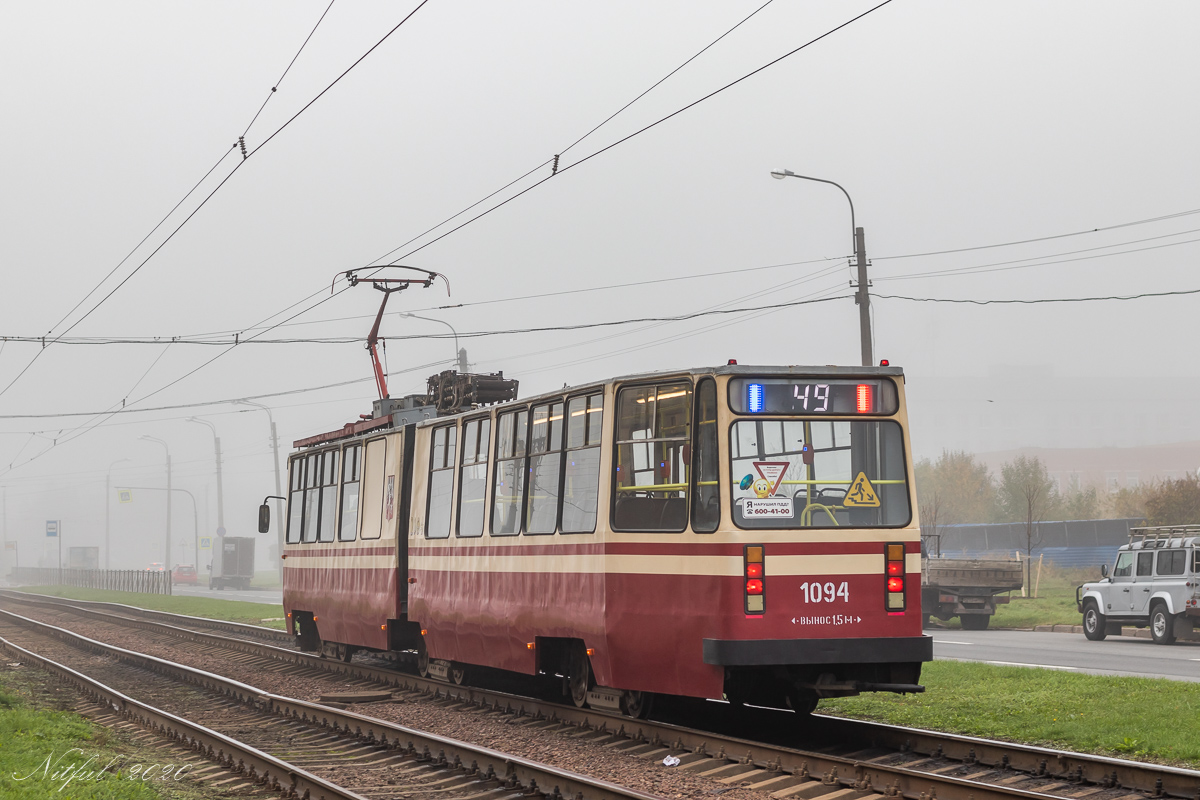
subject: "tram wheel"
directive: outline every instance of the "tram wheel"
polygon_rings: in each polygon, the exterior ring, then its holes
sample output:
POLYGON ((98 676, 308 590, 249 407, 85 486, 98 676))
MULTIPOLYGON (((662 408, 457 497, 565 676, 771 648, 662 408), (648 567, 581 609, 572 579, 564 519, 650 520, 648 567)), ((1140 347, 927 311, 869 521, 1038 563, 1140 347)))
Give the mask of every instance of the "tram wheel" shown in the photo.
POLYGON ((423 638, 418 641, 416 648, 417 656, 417 672, 423 678, 429 678, 430 673, 429 671, 430 661, 427 649, 423 638))
POLYGON ((581 647, 576 647, 571 650, 568 667, 568 688, 571 699, 575 706, 581 708, 587 704, 587 693, 591 686, 592 678, 589 659, 581 647))
POLYGON ((620 703, 621 709, 624 714, 635 719, 645 719, 650 712, 653 702, 653 693, 640 691, 623 691, 620 703))
POLYGON ((799 689, 793 689, 787 692, 786 699, 787 704, 797 715, 804 716, 808 716, 816 709, 819 699, 816 694, 810 691, 799 689))

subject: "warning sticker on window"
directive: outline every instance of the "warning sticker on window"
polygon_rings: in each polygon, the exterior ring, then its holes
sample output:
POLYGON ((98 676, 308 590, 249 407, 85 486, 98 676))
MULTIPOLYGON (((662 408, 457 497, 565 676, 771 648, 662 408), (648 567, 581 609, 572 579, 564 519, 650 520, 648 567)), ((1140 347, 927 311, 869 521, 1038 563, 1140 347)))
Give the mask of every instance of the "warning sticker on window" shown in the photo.
POLYGON ((743 518, 790 518, 794 516, 794 509, 792 499, 787 497, 769 497, 767 498, 745 498, 741 500, 743 518))
POLYGON ((758 486, 754 487, 759 497, 774 496, 779 490, 790 463, 785 461, 777 462, 755 461, 752 465, 762 479, 766 481, 769 492, 765 494, 761 493, 758 486))
POLYGON ((843 503, 844 507, 880 507, 880 502, 878 496, 864 472, 859 472, 847 493, 843 503))

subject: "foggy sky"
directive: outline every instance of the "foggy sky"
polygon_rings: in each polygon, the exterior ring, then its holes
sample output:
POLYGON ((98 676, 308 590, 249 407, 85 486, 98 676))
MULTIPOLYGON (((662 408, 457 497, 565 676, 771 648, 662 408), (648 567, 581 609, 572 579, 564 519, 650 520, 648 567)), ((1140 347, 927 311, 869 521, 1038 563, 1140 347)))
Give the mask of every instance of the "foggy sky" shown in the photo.
MULTIPOLYGON (((388 309, 437 318, 463 333, 659 316, 850 294, 851 226, 846 198, 832 186, 768 176, 775 167, 837 181, 850 193, 872 262, 873 293, 928 298, 1062 298, 1195 289, 1200 214, 1015 246, 906 258, 901 256, 1072 234, 1200 209, 1194 92, 1200 8, 1193 3, 962 3, 897 0, 765 71, 548 182, 402 262, 446 274, 452 288, 414 289, 392 298, 388 309), (508 298, 757 267, 753 272, 516 301, 508 298), (911 277, 965 267, 982 272, 911 277)), ((168 343, 172 336, 246 331, 306 298, 327 299, 334 274, 375 260, 550 159, 758 7, 762 2, 499 3, 430 1, 361 64, 253 156, 139 272, 71 332, 72 337, 162 337, 163 345, 51 345, 0 400, 0 483, 5 489, 8 537, 40 555, 46 519, 63 519, 67 544, 96 544, 104 531, 104 475, 112 466, 113 486, 163 486, 163 449, 140 434, 169 441, 177 486, 196 493, 202 531, 216 528, 212 433, 184 419, 195 414, 218 425, 225 454, 225 521, 230 533, 251 534, 258 500, 275 490, 265 413, 227 404, 134 414, 133 409, 233 399, 362 379, 357 385, 270 398, 286 454, 293 439, 338 427, 370 409, 369 361, 360 343, 241 345, 188 378, 163 388, 228 348, 168 343), (11 417, 120 409, 115 417, 11 417)), ((52 330, 221 157, 213 176, 65 324, 75 321, 143 261, 242 158, 233 147, 326 6, 318 2, 7 3, 0 12, 2 214, 0 336, 41 336, 52 330)), ((874 301, 876 355, 906 369, 914 399, 922 377, 988 376, 998 364, 1034 375, 1198 378, 1200 370, 1187 353, 1197 296, 1029 307, 874 301)), ((857 364, 858 309, 845 299, 781 310, 665 324, 462 339, 473 368, 520 378, 522 395, 626 373, 711 364, 857 364)), ((777 1, 560 158, 564 168, 863 12, 873 3, 777 1)), ((252 151, 398 23, 416 3, 354 3, 337 1, 245 137, 252 151)), ((268 338, 365 337, 381 296, 363 284, 267 334, 268 338)), ((162 492, 135 492, 135 503, 113 506, 115 566, 142 566, 162 524, 162 492)), ((452 365, 451 340, 391 341, 386 352, 394 396, 423 390, 426 376, 452 365)), ((0 351, 0 389, 26 367, 42 345, 7 341, 0 351)), ((388 315, 382 335, 446 334, 444 324, 388 315)), ((911 433, 918 453, 948 445, 927 416, 911 433)), ((175 499, 175 539, 191 535, 190 501, 175 499)), ((1037 386, 1013 386, 1007 401, 1037 411, 1037 386)), ((547 165, 490 204, 550 173, 547 165)))

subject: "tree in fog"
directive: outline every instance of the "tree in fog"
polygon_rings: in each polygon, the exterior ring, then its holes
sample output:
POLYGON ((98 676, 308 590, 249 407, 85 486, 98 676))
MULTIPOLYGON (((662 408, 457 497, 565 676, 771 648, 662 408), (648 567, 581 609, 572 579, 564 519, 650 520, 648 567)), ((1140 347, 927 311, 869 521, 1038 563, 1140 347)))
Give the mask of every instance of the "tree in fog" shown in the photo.
POLYGON ((924 458, 915 464, 915 477, 922 528, 933 534, 939 525, 992 522, 995 518, 995 487, 990 473, 985 465, 976 461, 974 455, 959 451, 943 451, 936 462, 924 458))
POLYGON ((1104 501, 1107 516, 1111 518, 1139 518, 1143 520, 1148 519, 1148 513, 1146 509, 1146 498, 1152 487, 1144 485, 1133 487, 1123 487, 1109 494, 1104 501))
POLYGON ((1025 523, 1025 553, 1031 557, 1032 550, 1040 543, 1040 533, 1037 529, 1037 524, 1046 518, 1048 512, 1058 507, 1061 501, 1056 488, 1043 462, 1038 458, 1021 455, 1001 466, 1001 478, 998 490, 998 505, 1005 521, 1025 523))
POLYGON ((1200 477, 1192 474, 1183 478, 1157 482, 1145 492, 1145 505, 1147 520, 1150 525, 1173 525, 1200 524, 1200 477))
POLYGON ((1097 489, 1093 486, 1086 489, 1082 488, 1077 477, 1073 477, 1064 493, 1060 497, 1057 509, 1047 509, 1053 517, 1065 520, 1086 520, 1097 519, 1101 517, 1101 504, 1097 489))

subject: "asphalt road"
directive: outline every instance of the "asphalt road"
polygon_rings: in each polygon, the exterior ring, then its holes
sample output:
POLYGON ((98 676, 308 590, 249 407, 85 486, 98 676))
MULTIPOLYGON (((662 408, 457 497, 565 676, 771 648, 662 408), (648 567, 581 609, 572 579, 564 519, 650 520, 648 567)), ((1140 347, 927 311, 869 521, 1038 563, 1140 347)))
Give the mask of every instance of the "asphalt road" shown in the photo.
POLYGON ((282 603, 282 589, 258 589, 240 590, 228 588, 223 590, 209 590, 206 582, 197 586, 175 583, 172 587, 173 595, 204 597, 214 599, 219 599, 278 604, 282 603))
POLYGON ((986 662, 991 664, 1047 668, 1096 674, 1162 678, 1200 682, 1200 643, 1184 642, 1167 646, 1155 644, 1149 639, 1113 635, 1100 642, 1089 641, 1081 634, 1002 630, 969 631, 953 630, 926 632, 934 636, 934 659, 986 662))

